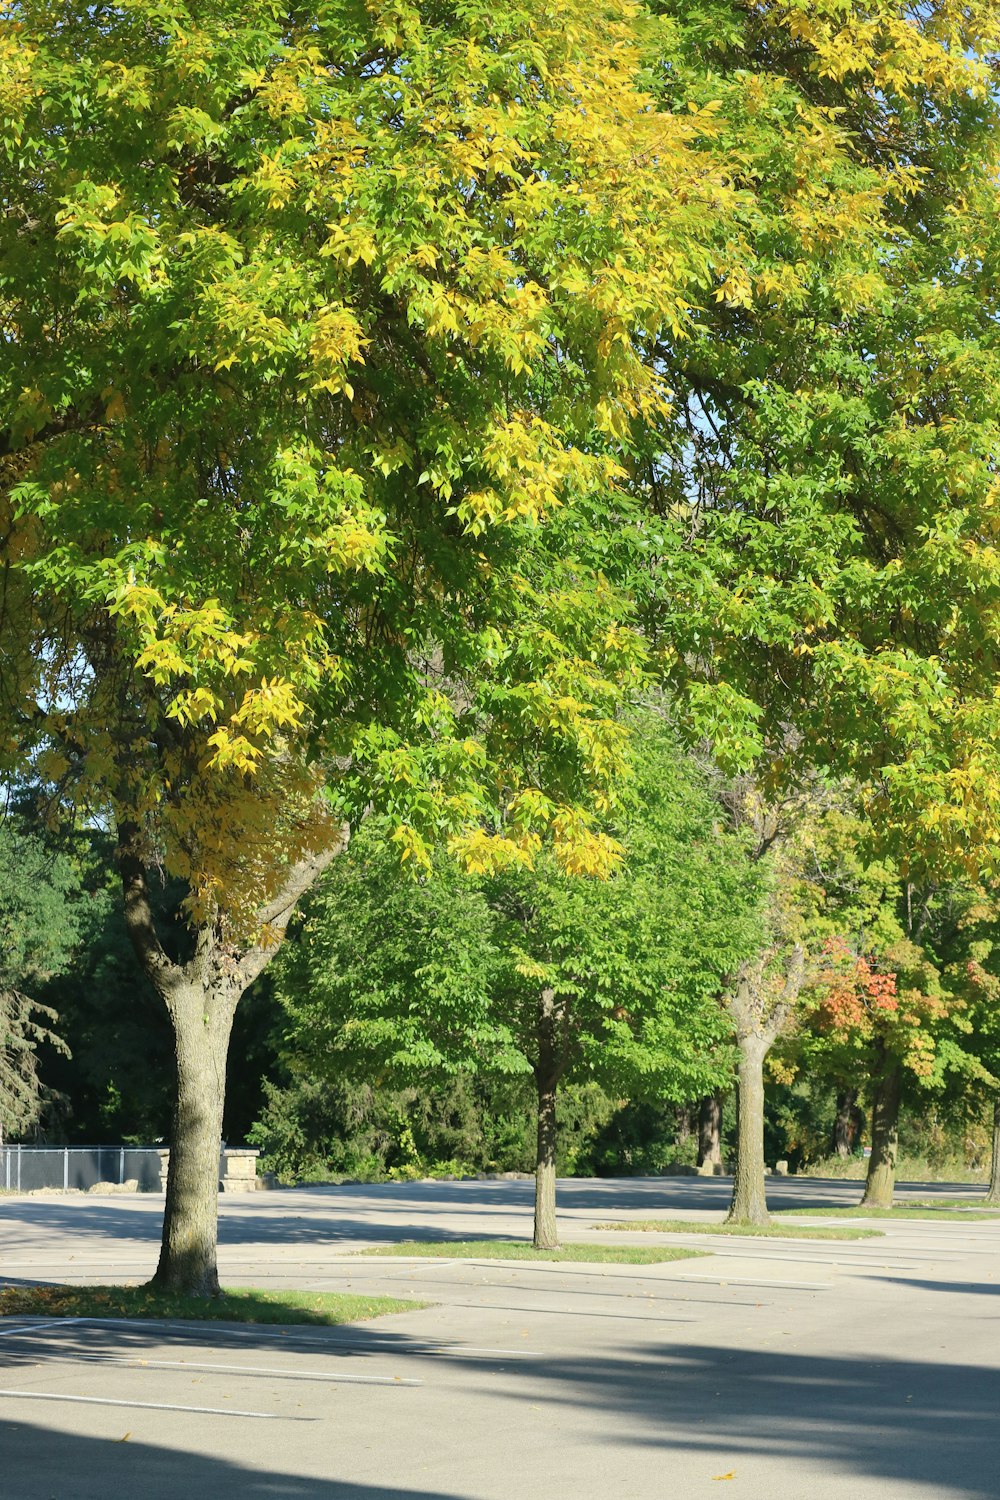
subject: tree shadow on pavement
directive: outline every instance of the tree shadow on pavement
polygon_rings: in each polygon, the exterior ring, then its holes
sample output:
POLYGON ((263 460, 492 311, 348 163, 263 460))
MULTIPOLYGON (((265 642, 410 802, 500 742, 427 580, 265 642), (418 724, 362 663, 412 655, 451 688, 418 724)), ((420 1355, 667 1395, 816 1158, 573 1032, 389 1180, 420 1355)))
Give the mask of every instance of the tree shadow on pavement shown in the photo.
MULTIPOLYGON (((0 1446, 3 1494, 11 1500, 106 1500, 109 1495, 155 1500, 297 1500, 463 1500, 459 1495, 421 1489, 400 1489, 339 1480, 332 1477, 309 1477, 142 1442, 75 1435, 24 1422, 0 1422, 0 1446)), ((123 1430, 129 1413, 123 1412, 123 1430)))
MULTIPOLYGON (((460 1389, 476 1399, 468 1420, 484 1424, 479 1439, 488 1447, 491 1433, 519 1425, 518 1411, 548 1410, 568 1443, 618 1451, 621 1464, 671 1472, 670 1456, 694 1458, 721 1469, 767 1464, 767 1481, 790 1495, 801 1475, 803 1495, 819 1472, 848 1496, 864 1480, 867 1495, 875 1484, 891 1495, 917 1485, 921 1492, 972 1500, 996 1500, 996 1415, 1000 1407, 1000 1371, 985 1366, 922 1360, 814 1354, 788 1349, 741 1350, 723 1345, 682 1343, 661 1339, 622 1342, 611 1353, 554 1354, 476 1350, 372 1324, 329 1329, 267 1329, 248 1326, 94 1323, 6 1335, 0 1343, 0 1362, 15 1374, 49 1360, 141 1362, 155 1350, 190 1360, 227 1361, 268 1350, 268 1367, 283 1356, 318 1359, 329 1372, 416 1375, 443 1386, 438 1420, 444 1433, 452 1420, 457 1371, 460 1389)), ((280 1475, 231 1491, 223 1487, 178 1480, 176 1489, 125 1488, 126 1494, 319 1496, 357 1500, 396 1500, 397 1491, 308 1487, 308 1482, 280 1475)), ((67 1495, 67 1490, 6 1487, 4 1496, 67 1495)), ((8 1448, 2 1447, 3 1479, 8 1480, 8 1448)))
MULTIPOLYGON (((918 1288, 926 1291, 995 1296, 1000 1295, 1000 1283, 950 1280, 936 1280, 907 1276, 905 1284, 907 1288, 918 1288)), ((900 1283, 888 1277, 873 1278, 898 1288, 900 1283)), ((976 1315, 979 1322, 983 1315, 981 1311, 976 1315)))
MULTIPOLYGON (((241 1245, 328 1246, 355 1242, 386 1243, 403 1239, 510 1238, 510 1217, 521 1216, 529 1235, 534 1183, 520 1180, 323 1185, 220 1199, 219 1241, 222 1247, 241 1245), (441 1214, 460 1219, 459 1227, 440 1225, 441 1214), (504 1221, 491 1235, 490 1218, 504 1221)), ((666 1216, 727 1209, 731 1194, 731 1178, 561 1179, 558 1185, 559 1212, 625 1217, 631 1213, 666 1216)), ((91 1236, 143 1244, 160 1241, 163 1198, 145 1194, 123 1201, 88 1197, 4 1198, 1 1217, 6 1224, 20 1223, 39 1233, 91 1236)), ((824 1207, 853 1205, 860 1196, 860 1182, 772 1178, 767 1187, 771 1208, 796 1207, 821 1211, 824 1207)))
POLYGON ((923 1493, 997 1500, 996 1422, 1000 1403, 1000 1371, 988 1367, 926 1361, 817 1355, 787 1351, 749 1351, 720 1346, 655 1344, 623 1349, 618 1356, 568 1363, 549 1360, 531 1368, 531 1402, 546 1397, 566 1408, 588 1407, 607 1438, 634 1446, 708 1455, 727 1469, 751 1457, 781 1463, 790 1478, 805 1463, 839 1477, 848 1496, 853 1480, 881 1481, 886 1485, 918 1485, 923 1493))

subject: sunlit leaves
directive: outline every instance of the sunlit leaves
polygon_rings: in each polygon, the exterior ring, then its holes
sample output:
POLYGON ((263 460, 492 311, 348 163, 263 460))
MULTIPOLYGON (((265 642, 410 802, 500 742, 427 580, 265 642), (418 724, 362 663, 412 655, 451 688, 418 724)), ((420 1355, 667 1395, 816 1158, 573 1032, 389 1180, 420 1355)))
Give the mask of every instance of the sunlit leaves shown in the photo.
POLYGON ((0 293, 9 359, 0 374, 0 430, 23 461, 10 492, 17 519, 9 548, 41 609, 34 642, 44 677, 24 743, 67 749, 91 795, 137 812, 154 857, 194 884, 196 908, 242 903, 262 874, 260 829, 302 823, 307 843, 328 825, 307 811, 318 778, 328 779, 335 816, 352 818, 373 803, 391 816, 403 862, 421 866, 442 836, 480 869, 531 859, 544 840, 576 874, 607 874, 619 852, 599 829, 628 763, 619 710, 641 683, 645 653, 614 551, 625 532, 622 452, 633 422, 667 414, 671 396, 649 348, 658 330, 684 335, 727 235, 705 232, 735 204, 711 98, 678 112, 659 108, 645 86, 638 9, 618 2, 598 13, 576 0, 545 9, 471 1, 446 17, 423 5, 323 3, 293 23, 278 6, 200 8, 133 0, 100 18, 83 6, 52 28, 48 6, 27 2, 3 9, 0 134, 7 213, 0 236, 0 293))

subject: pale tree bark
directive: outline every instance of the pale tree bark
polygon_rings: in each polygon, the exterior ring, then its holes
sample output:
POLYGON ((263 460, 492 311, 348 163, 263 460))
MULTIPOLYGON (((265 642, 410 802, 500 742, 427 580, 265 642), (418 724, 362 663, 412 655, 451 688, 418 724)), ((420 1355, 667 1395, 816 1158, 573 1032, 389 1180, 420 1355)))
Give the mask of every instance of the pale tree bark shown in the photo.
POLYGON ((723 1101, 721 1093, 704 1097, 699 1103, 698 1124, 698 1149, 697 1164, 699 1168, 721 1166, 722 1162, 721 1142, 723 1101))
POLYGON ((206 925, 196 932, 194 952, 184 963, 171 958, 161 940, 150 900, 137 826, 123 821, 119 828, 118 859, 123 889, 126 928, 141 966, 167 1008, 175 1033, 176 1091, 161 1248, 153 1284, 161 1289, 202 1297, 218 1296, 217 1223, 221 1137, 228 1047, 238 1001, 277 951, 296 905, 346 843, 346 830, 331 846, 290 865, 278 895, 258 913, 258 926, 267 933, 266 941, 239 950, 224 942, 215 928, 206 925))
POLYGON ((883 1055, 883 1067, 877 1075, 872 1105, 871 1130, 872 1143, 865 1188, 861 1206, 868 1208, 890 1208, 893 1200, 898 1142, 898 1121, 902 1079, 899 1064, 883 1055))
POLYGON ((766 1197, 764 1149, 764 1060, 776 1033, 761 1031, 738 1037, 739 1053, 737 1101, 737 1149, 732 1200, 726 1222, 765 1226, 769 1218, 766 1197))
POLYGON ((766 1199, 764 1149, 764 1091, 763 1068, 767 1052, 787 1022, 804 980, 804 953, 797 945, 792 951, 780 990, 769 970, 775 954, 767 953, 741 967, 736 983, 725 1002, 734 1026, 739 1053, 737 1104, 737 1153, 732 1200, 727 1218, 728 1223, 764 1226, 769 1221, 766 1199))
POLYGON ((538 1114, 533 1245, 540 1249, 558 1249, 556 1210, 557 1091, 564 1064, 559 1038, 560 1026, 560 1012, 553 989, 545 988, 540 992, 537 1019, 537 1061, 535 1069, 538 1114))
POLYGON ((986 1198, 987 1203, 1000 1204, 1000 1093, 994 1095, 993 1104, 991 1161, 990 1181, 986 1198))

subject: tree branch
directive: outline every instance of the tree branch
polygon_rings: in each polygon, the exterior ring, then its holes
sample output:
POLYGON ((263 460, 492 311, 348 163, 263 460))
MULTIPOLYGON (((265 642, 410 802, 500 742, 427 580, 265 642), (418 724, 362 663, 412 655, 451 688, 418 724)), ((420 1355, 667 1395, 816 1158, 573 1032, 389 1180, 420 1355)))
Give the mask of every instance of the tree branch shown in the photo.
POLYGON ((288 925, 298 903, 345 847, 349 841, 350 831, 347 825, 343 825, 334 841, 325 848, 306 856, 291 866, 281 887, 271 902, 261 908, 258 914, 259 925, 266 930, 271 942, 259 943, 245 953, 236 966, 243 991, 257 978, 283 941, 288 925))
POLYGON ((182 976, 182 972, 169 957, 161 943, 151 905, 144 864, 141 856, 140 830, 138 824, 130 820, 122 820, 117 824, 117 859, 122 885, 126 929, 140 966, 169 1008, 173 991, 182 976))

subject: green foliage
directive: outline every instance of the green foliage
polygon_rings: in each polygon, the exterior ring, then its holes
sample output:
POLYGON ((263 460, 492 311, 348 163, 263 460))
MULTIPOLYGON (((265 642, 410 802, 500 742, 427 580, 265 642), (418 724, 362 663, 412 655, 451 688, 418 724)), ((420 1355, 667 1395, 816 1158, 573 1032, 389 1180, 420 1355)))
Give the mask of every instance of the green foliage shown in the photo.
MULTIPOLYGON (((287 1085, 265 1083, 265 1106, 247 1138, 262 1150, 262 1167, 287 1182, 348 1179, 370 1181, 502 1172, 528 1173, 533 1170, 535 1153, 532 1082, 524 1075, 452 1074, 421 1079, 406 1087, 372 1086, 347 1071, 341 1077, 311 1077, 309 1056, 297 1055, 290 1060, 295 1072, 287 1085)), ((604 1170, 640 1171, 643 1165, 615 1155, 604 1143, 605 1127, 628 1107, 616 1104, 594 1083, 566 1085, 561 1098, 556 1161, 559 1175, 587 1175, 604 1170)))
POLYGON ((21 831, 10 818, 0 821, 0 1135, 22 1134, 39 1121, 47 1091, 39 1074, 39 1047, 65 1051, 65 1044, 53 1028, 60 1023, 55 1009, 40 1000, 39 993, 51 977, 67 967, 80 933, 78 913, 72 899, 78 891, 78 874, 66 858, 50 851, 41 839, 21 831))
POLYGON ((337 820, 375 805, 388 818, 402 853, 422 862, 432 837, 447 837, 478 867, 527 858, 544 836, 569 870, 606 872, 617 853, 588 821, 608 803, 626 758, 616 711, 638 683, 646 650, 611 575, 595 567, 591 532, 613 535, 624 508, 616 449, 628 424, 664 407, 668 396, 646 344, 654 329, 680 328, 711 267, 704 220, 724 217, 732 195, 698 139, 712 134, 712 111, 658 111, 644 87, 632 5, 563 0, 548 9, 472 1, 456 9, 328 0, 302 11, 219 2, 194 9, 141 0, 103 12, 18 0, 0 13, 0 271, 7 338, 0 376, 0 490, 5 580, 21 607, 0 749, 13 762, 34 751, 51 779, 114 810, 145 836, 145 857, 187 882, 189 915, 250 936, 289 859, 335 841, 337 820), (322 780, 335 783, 333 819, 315 801, 322 780))
POLYGON ((633 482, 656 516, 646 627, 693 732, 707 734, 729 761, 745 764, 766 747, 780 751, 774 768, 796 779, 807 762, 862 776, 883 845, 891 845, 904 870, 943 878, 949 865, 977 873, 996 856, 1000 803, 996 764, 997 696, 995 463, 1000 357, 995 276, 999 105, 993 63, 1000 25, 994 0, 799 4, 752 5, 656 0, 672 46, 652 36, 649 67, 657 96, 677 108, 714 101, 719 153, 731 154, 738 223, 723 225, 737 261, 692 313, 692 336, 656 345, 676 400, 667 421, 637 432, 633 482))
MULTIPOLYGON (((971 1043, 968 1009, 968 956, 975 936, 969 914, 978 909, 975 886, 959 878, 918 882, 903 875, 898 862, 878 850, 879 831, 844 802, 805 822, 797 833, 788 897, 816 957, 805 997, 805 1023, 773 1060, 775 1075, 788 1083, 801 1067, 812 1088, 837 1085, 862 1090, 889 1067, 902 1067, 907 1088, 938 1096, 986 1084, 990 1078, 971 1043)), ((814 1125, 792 1126, 793 1115, 816 1116, 810 1098, 788 1096, 790 1136, 801 1158, 826 1154, 814 1125)))
MULTIPOLYGON (((617 1093, 683 1098, 715 1086, 729 1068, 724 1022, 717 1001, 721 978, 756 938, 759 884, 738 843, 718 833, 711 796, 696 770, 678 754, 660 724, 645 725, 635 807, 627 830, 628 862, 606 882, 567 877, 543 854, 533 868, 475 880, 443 857, 418 881, 403 878, 376 823, 365 825, 309 903, 298 941, 282 955, 278 988, 290 1015, 293 1068, 300 1077, 362 1078, 376 1088, 420 1082, 431 1073, 479 1073, 527 1081, 539 1064, 539 994, 551 989, 560 1017, 554 1064, 559 1080, 591 1085, 591 1093, 576 1093, 573 1106, 604 1126, 614 1109, 595 1086, 617 1093)), ((592 1144, 566 1148, 575 1128, 571 1119, 562 1137, 563 1165, 597 1164, 592 1144)), ((261 1122, 260 1140, 280 1135, 275 1120, 261 1122)), ((282 1101, 272 1094, 272 1109, 280 1114, 282 1101)))

